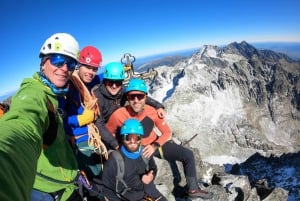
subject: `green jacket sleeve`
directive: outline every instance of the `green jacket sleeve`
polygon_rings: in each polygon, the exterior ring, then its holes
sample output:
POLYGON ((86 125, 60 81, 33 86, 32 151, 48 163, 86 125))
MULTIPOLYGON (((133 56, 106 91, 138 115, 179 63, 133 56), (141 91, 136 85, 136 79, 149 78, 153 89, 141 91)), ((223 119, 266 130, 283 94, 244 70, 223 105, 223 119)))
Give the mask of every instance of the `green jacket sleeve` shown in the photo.
POLYGON ((10 110, 0 119, 0 164, 1 168, 0 175, 0 181, 1 185, 0 192, 0 201, 6 201, 19 200, 28 201, 30 196, 36 173, 37 165, 37 161, 41 152, 42 144, 42 133, 44 133, 49 123, 47 116, 48 112, 47 111, 46 100, 42 99, 38 91, 29 86, 23 86, 13 98, 10 106, 10 110))

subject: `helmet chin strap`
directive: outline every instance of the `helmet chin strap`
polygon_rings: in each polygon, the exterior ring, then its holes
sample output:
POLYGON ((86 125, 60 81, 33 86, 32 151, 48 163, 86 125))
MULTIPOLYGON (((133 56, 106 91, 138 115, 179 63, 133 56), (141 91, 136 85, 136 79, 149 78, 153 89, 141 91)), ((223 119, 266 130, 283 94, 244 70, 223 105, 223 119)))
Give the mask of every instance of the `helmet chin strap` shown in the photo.
POLYGON ((52 84, 43 72, 42 67, 40 73, 39 71, 39 75, 40 77, 42 82, 48 86, 52 91, 54 93, 57 95, 64 95, 68 92, 68 88, 67 86, 64 88, 60 88, 56 87, 53 83, 52 84))

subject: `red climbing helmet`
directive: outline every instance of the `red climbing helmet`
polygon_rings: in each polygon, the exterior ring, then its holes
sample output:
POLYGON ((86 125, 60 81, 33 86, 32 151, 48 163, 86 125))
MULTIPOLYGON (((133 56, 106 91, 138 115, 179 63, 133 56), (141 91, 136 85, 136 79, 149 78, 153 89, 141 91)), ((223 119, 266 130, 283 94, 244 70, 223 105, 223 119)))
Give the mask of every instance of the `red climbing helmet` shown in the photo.
POLYGON ((100 51, 96 48, 92 46, 85 46, 81 51, 79 57, 79 63, 82 64, 98 68, 100 67, 102 60, 102 55, 100 51))

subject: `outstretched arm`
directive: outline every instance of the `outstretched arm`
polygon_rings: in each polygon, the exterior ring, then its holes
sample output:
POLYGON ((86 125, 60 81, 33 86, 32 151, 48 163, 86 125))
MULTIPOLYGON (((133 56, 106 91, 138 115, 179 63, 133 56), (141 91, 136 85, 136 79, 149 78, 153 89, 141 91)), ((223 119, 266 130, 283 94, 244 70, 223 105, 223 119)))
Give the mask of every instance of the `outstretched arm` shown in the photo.
POLYGON ((0 192, 0 201, 20 200, 29 201, 30 193, 32 189, 37 169, 37 163, 42 147, 42 135, 45 131, 47 127, 46 123, 48 114, 46 103, 48 101, 41 99, 36 90, 30 90, 22 89, 13 97, 9 112, 0 119, 0 128, 1 132, 0 139, 0 165, 1 163, 0 180, 1 185, 0 192))

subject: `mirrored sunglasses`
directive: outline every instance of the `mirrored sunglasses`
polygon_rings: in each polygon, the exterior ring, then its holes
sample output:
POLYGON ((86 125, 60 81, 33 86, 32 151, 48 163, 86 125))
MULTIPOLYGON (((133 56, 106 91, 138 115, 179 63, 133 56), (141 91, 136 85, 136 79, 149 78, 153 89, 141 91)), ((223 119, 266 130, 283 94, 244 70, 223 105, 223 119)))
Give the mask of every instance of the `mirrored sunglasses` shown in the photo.
POLYGON ((136 134, 126 134, 128 135, 124 135, 124 141, 140 141, 141 140, 141 136, 136 134))
POLYGON ((77 65, 77 61, 71 58, 69 58, 59 54, 53 54, 48 57, 50 61, 51 65, 56 66, 54 67, 60 68, 64 66, 64 64, 66 64, 69 71, 70 71, 74 70, 77 65))
POLYGON ((128 99, 132 101, 135 100, 136 97, 138 100, 141 100, 145 98, 145 94, 128 94, 128 99))

